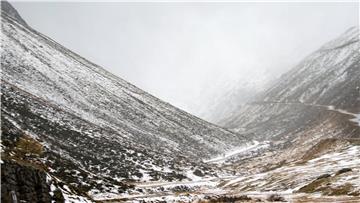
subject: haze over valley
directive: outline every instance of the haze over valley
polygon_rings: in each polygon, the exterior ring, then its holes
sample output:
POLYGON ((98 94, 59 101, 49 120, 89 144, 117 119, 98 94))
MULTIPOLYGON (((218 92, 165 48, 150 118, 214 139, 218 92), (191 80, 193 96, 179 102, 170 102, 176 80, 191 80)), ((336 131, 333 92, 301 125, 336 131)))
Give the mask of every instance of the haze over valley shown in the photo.
POLYGON ((293 4, 209 3, 85 3, 13 2, 1 1, 1 202, 23 202, 359 202, 360 198, 360 69, 358 3, 297 3, 293 4), (78 16, 71 25, 58 25, 63 9, 70 9, 64 20, 78 16), (124 32, 115 39, 110 32, 118 33, 120 28, 124 32), (87 35, 91 26, 100 31, 87 35), (40 20, 45 16, 54 11, 53 16, 40 20), (82 29, 71 29, 81 23, 82 29), (92 12, 99 12, 99 16, 88 15, 92 12), (334 20, 321 26, 317 23, 334 20), (166 34, 155 37, 161 30, 166 34), (141 28, 146 21, 149 28, 141 28), (238 16, 234 14, 238 11, 245 12, 238 16), (109 48, 109 40, 113 43, 113 48, 109 48), (232 41, 241 33, 237 42, 232 41))

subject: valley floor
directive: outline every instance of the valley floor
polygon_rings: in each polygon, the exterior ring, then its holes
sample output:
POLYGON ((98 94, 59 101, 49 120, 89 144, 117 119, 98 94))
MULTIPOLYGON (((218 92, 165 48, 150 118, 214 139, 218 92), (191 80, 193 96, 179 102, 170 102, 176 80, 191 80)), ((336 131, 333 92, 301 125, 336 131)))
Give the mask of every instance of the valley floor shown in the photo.
POLYGON ((176 182, 153 182, 139 183, 135 184, 136 192, 121 195, 101 194, 95 197, 95 200, 103 202, 159 202, 163 201, 168 202, 208 202, 215 201, 222 198, 239 198, 239 202, 251 202, 258 201, 269 202, 269 198, 277 194, 282 201, 289 202, 360 202, 360 147, 359 143, 355 143, 335 152, 330 153, 302 162, 291 163, 278 168, 260 173, 237 176, 227 176, 216 178, 205 178, 200 180, 176 182), (245 196, 250 198, 241 200, 245 196))

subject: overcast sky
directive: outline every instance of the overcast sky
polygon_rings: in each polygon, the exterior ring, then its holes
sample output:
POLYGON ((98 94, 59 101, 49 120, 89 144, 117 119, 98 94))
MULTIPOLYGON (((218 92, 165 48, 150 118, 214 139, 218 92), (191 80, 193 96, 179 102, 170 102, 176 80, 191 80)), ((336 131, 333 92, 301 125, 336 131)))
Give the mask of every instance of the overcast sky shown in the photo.
MULTIPOLYGON (((118 2, 104 3, 80 3, 68 2, 64 3, 44 2, 14 2, 12 3, 29 25, 67 47, 108 70, 158 97, 190 112, 196 113, 196 107, 211 97, 212 92, 221 91, 225 88, 247 82, 261 88, 264 83, 296 65, 301 59, 318 48, 324 43, 338 36, 350 27, 359 25, 359 3, 122 3, 118 2)), ((251 84, 248 88, 254 88, 251 84)))

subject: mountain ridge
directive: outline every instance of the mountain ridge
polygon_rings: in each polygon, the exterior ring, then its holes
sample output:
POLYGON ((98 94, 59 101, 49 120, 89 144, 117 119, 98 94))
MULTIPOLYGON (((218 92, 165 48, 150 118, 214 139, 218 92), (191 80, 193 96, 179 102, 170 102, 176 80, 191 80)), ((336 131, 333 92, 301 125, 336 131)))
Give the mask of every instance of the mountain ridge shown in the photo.
POLYGON ((119 194, 134 190, 133 182, 152 181, 192 180, 201 177, 215 177, 223 171, 205 164, 201 160, 247 142, 244 138, 237 134, 205 121, 171 105, 151 95, 71 51, 30 27, 19 22, 17 18, 11 17, 3 10, 2 14, 1 50, 2 79, 1 84, 2 91, 1 100, 2 104, 1 124, 3 135, 3 158, 9 162, 26 163, 32 167, 44 167, 44 171, 50 178, 53 185, 68 199, 72 197, 80 198, 79 195, 90 199, 99 194, 110 193, 119 194), (28 148, 30 157, 23 156, 23 152, 19 146, 31 142, 42 150, 28 148))
MULTIPOLYGON (((254 120, 252 127, 257 124, 264 125, 275 125, 276 117, 285 114, 283 122, 290 122, 288 118, 295 116, 300 113, 312 115, 310 120, 316 119, 316 115, 313 111, 322 111, 318 105, 329 106, 336 108, 347 110, 355 114, 360 111, 360 95, 359 90, 360 84, 358 79, 360 78, 359 70, 359 54, 357 50, 359 49, 359 32, 358 28, 354 27, 348 30, 338 38, 329 42, 303 60, 300 64, 281 76, 269 89, 258 95, 250 102, 241 109, 235 115, 222 121, 221 125, 232 129, 236 128, 243 129, 254 120), (313 105, 313 108, 309 109, 309 105, 313 105), (270 120, 271 116, 275 119, 270 120)), ((301 126, 301 119, 293 122, 298 122, 295 126, 301 126)), ((305 115, 302 120, 307 120, 305 115)), ((290 127, 285 124, 285 128, 290 127)), ((263 126, 258 128, 265 128, 263 126)))

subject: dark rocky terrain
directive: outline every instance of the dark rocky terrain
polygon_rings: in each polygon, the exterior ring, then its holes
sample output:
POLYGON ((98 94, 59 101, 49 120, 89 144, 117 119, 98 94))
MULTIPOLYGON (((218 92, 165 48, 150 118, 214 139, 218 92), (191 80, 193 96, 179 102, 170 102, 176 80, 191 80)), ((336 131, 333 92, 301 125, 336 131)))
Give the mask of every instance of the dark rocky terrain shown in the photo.
POLYGON ((50 194, 50 186, 47 182, 46 177, 46 173, 42 170, 38 170, 32 167, 28 167, 28 166, 9 161, 5 161, 2 165, 1 172, 1 178, 2 176, 1 184, 2 202, 11 202, 12 198, 11 196, 13 193, 17 196, 19 200, 26 200, 30 202, 49 202, 53 199, 50 194))

